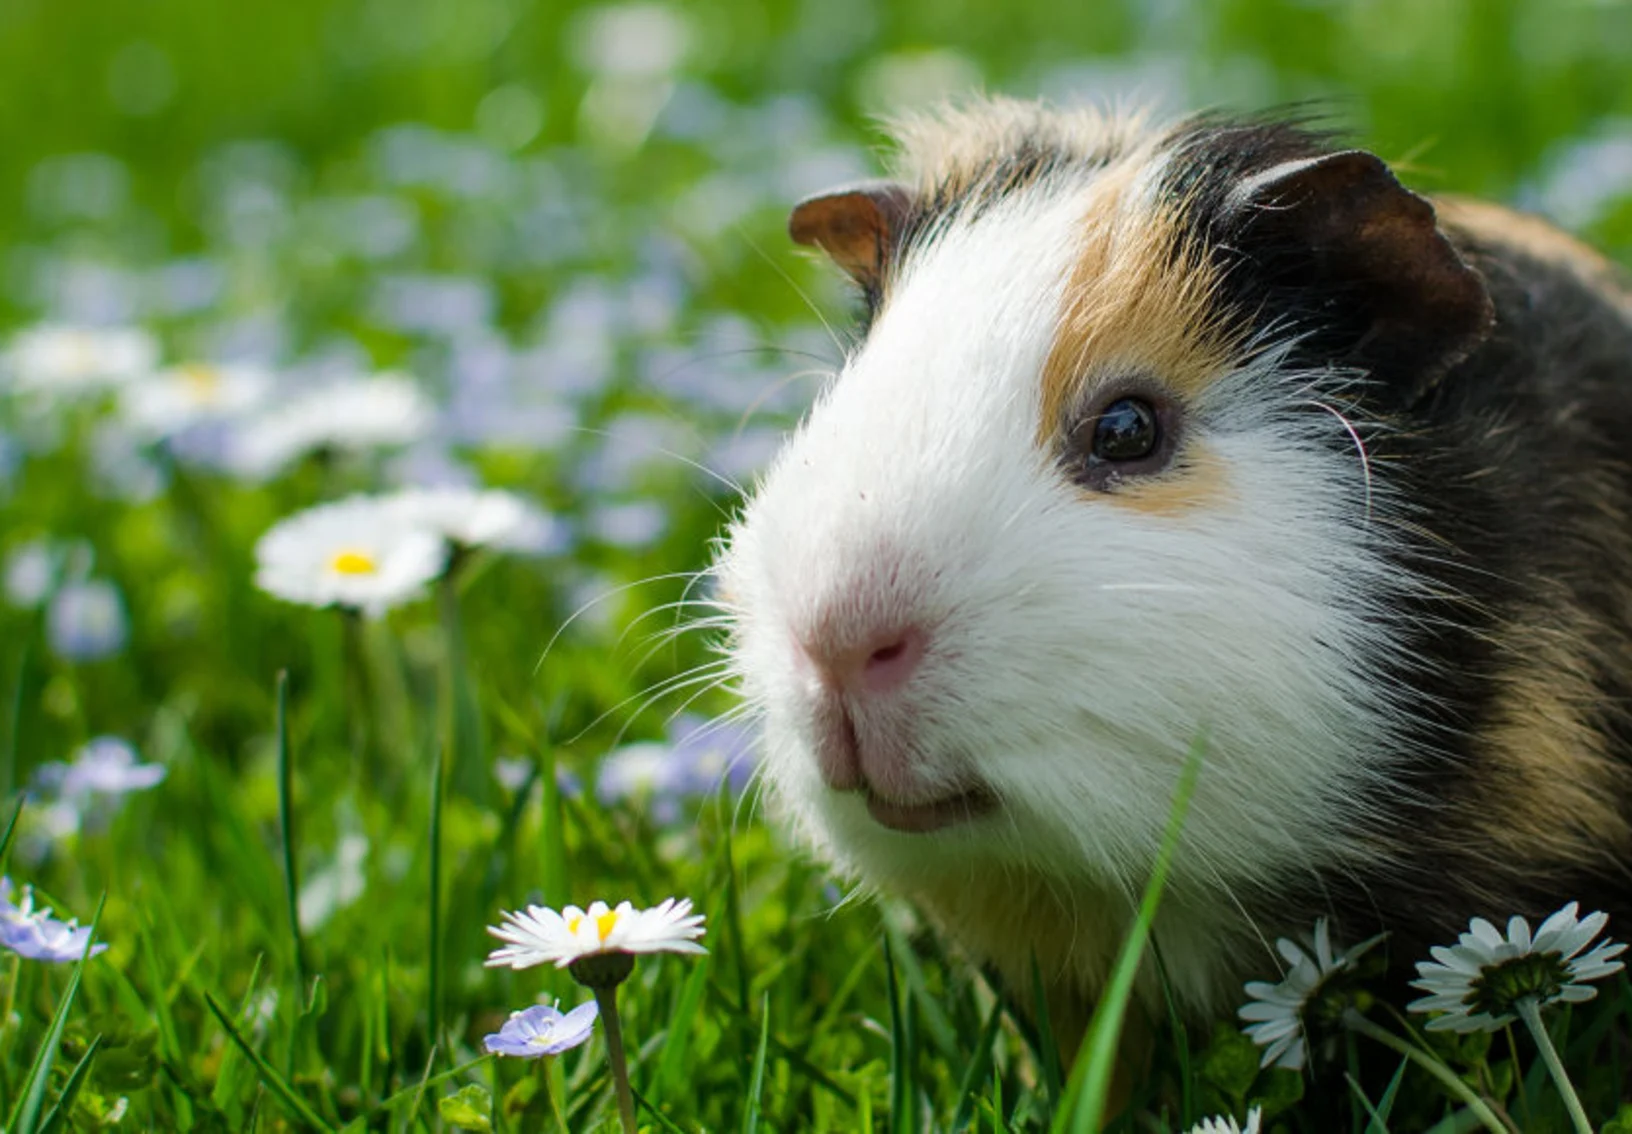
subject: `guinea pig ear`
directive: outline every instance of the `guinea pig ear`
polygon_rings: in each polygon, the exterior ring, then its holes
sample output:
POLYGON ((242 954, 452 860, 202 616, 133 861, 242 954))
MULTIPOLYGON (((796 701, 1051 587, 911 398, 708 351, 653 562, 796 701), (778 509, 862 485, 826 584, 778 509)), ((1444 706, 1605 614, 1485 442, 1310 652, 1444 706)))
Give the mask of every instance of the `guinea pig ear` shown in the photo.
POLYGON ((900 235, 913 200, 905 186, 890 181, 873 181, 847 186, 805 198, 794 207, 789 220, 789 233, 797 244, 819 248, 869 293, 877 291, 895 239, 900 235))
POLYGON ((1237 244, 1272 273, 1271 285, 1303 292, 1298 307, 1314 311, 1316 324, 1329 318, 1346 330, 1340 341, 1330 340, 1337 364, 1364 368, 1412 404, 1489 335, 1495 312, 1481 275, 1466 263, 1439 230, 1431 203, 1402 186, 1382 160, 1365 151, 1347 151, 1278 165, 1243 181, 1231 193, 1228 207, 1240 225, 1237 244))

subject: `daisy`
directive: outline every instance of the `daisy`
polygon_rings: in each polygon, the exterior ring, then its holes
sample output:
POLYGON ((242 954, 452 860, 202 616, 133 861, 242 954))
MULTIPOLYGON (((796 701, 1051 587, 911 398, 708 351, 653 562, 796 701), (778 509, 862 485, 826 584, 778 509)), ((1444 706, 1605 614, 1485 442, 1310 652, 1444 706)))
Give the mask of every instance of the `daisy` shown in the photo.
POLYGON ((489 954, 486 965, 523 969, 551 962, 559 968, 570 968, 585 959, 605 955, 668 952, 700 954, 708 951, 695 940, 704 934, 704 916, 691 914, 691 900, 669 898, 650 910, 636 910, 627 900, 610 909, 604 901, 594 901, 587 910, 569 905, 559 912, 532 904, 522 913, 504 912, 501 926, 490 926, 487 931, 508 945, 489 954))
POLYGON ((1307 1016, 1318 1006, 1324 1015, 1328 1006, 1321 1003, 1332 978, 1350 971, 1359 957, 1382 939, 1376 936, 1344 952, 1333 953, 1327 920, 1323 917, 1316 922, 1313 940, 1302 946, 1284 937, 1277 941, 1277 948, 1289 967, 1281 982, 1248 982, 1244 989, 1253 999, 1239 1010, 1239 1018, 1250 1023, 1243 1032, 1264 1049, 1260 1067, 1276 1066, 1301 1071, 1307 1060, 1307 1016))
POLYGON ((460 549, 487 548, 526 552, 547 550, 557 543, 557 523, 535 504, 512 492, 448 486, 404 489, 386 499, 406 521, 439 533, 460 549))
POLYGON ((71 396, 98 393, 150 372, 158 360, 158 344, 149 333, 137 327, 83 327, 59 324, 41 324, 15 334, 0 363, 0 370, 13 390, 24 393, 71 396))
MULTIPOLYGON (((9 878, 0 876, 0 945, 30 959, 59 963, 79 961, 86 956, 91 934, 90 927, 79 927, 74 919, 64 923, 54 918, 49 907, 35 908, 31 887, 24 887, 19 902, 13 902, 13 886, 9 878)), ((108 948, 104 942, 90 947, 89 956, 97 956, 108 948)))
POLYGON ((1430 951, 1434 961, 1417 963, 1419 978, 1411 984, 1429 995, 1409 1004, 1410 1011, 1440 1013, 1427 1023, 1427 1029, 1463 1032, 1494 1031, 1517 1018, 1519 1002, 1529 998, 1541 1008, 1554 1003, 1581 1003, 1592 999, 1597 991, 1588 984, 1621 970, 1625 965, 1617 959, 1628 946, 1605 940, 1583 956, 1582 952, 1607 924, 1607 915, 1599 911, 1578 919, 1579 904, 1573 901, 1549 917, 1533 935, 1528 920, 1518 916, 1510 918, 1505 936, 1489 920, 1474 918, 1455 946, 1436 946, 1430 951))
POLYGON ((404 374, 387 373, 327 383, 294 396, 275 409, 245 424, 233 438, 227 464, 240 474, 254 478, 268 478, 304 454, 322 449, 357 451, 408 444, 426 437, 433 423, 434 408, 416 383, 404 374))
POLYGON ((1249 1110, 1246 1127, 1239 1126, 1232 1116, 1218 1116, 1204 1120, 1192 1128, 1188 1134, 1259 1134, 1261 1118, 1261 1109, 1256 1107, 1249 1110))
POLYGON ((491 1053, 522 1058, 534 1058, 557 1054, 582 1044, 590 1038, 598 1013, 597 1002, 591 1000, 564 1014, 552 1006, 538 1005, 512 1014, 497 1033, 486 1035, 483 1041, 485 1049, 491 1053))
POLYGON ((704 934, 703 915, 691 914, 691 900, 670 898, 649 910, 636 910, 628 901, 610 909, 604 901, 594 901, 587 910, 568 905, 561 912, 534 905, 519 913, 504 912, 502 925, 488 927, 488 932, 508 944, 490 953, 485 965, 523 969, 546 963, 567 968, 575 980, 592 990, 605 1030, 607 1052, 624 1134, 636 1134, 637 1127, 616 1001, 617 988, 632 973, 635 954, 656 952, 707 953, 696 940, 704 934))
POLYGON ((256 586, 278 598, 315 607, 337 606, 359 610, 372 617, 419 596, 423 587, 444 573, 448 547, 436 533, 406 522, 398 512, 375 497, 355 496, 298 513, 268 530, 256 544, 256 586))
POLYGON ((1562 1096, 1577 1132, 1589 1134, 1594 1130, 1542 1020, 1539 1010, 1554 1003, 1580 1003, 1593 999, 1597 991, 1588 985, 1625 968, 1619 959, 1627 945, 1606 940, 1583 953, 1607 924, 1608 916, 1600 911, 1578 918, 1579 903, 1572 901, 1546 919, 1533 934, 1526 918, 1510 917, 1506 935, 1484 918, 1473 918, 1455 946, 1432 948, 1433 961, 1416 963, 1420 978, 1411 985, 1430 994, 1408 1005, 1410 1011, 1441 1013, 1427 1023, 1428 1029, 1462 1032, 1494 1031, 1518 1018, 1524 1022, 1562 1096))
POLYGON ((168 369, 124 388, 121 407, 130 424, 147 437, 168 437, 195 426, 232 419, 258 409, 268 399, 273 387, 273 375, 263 368, 246 364, 214 365, 195 363, 168 369))

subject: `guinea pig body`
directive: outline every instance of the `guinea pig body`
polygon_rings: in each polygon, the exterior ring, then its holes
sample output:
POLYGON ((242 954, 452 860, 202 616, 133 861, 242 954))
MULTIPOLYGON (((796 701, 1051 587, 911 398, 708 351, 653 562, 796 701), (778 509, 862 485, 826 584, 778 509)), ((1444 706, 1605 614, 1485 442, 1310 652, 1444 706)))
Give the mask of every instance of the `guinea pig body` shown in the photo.
POLYGON ((1399 964, 1481 915, 1545 914, 1570 899, 1632 915, 1632 301, 1605 261, 1539 222, 1478 203, 1430 204, 1402 188, 1380 161, 1292 125, 1200 118, 1168 127, 996 101, 905 126, 900 178, 808 200, 794 213, 793 236, 823 249, 860 283, 868 305, 865 335, 748 501, 717 563, 736 677, 759 720, 771 801, 806 843, 860 884, 907 898, 1015 988, 1029 988, 1033 957, 1068 1031, 1097 996, 1155 858, 1187 751, 1202 736, 1203 767, 1155 930, 1173 995, 1192 1014, 1233 1010, 1244 979, 1275 972, 1274 941, 1329 915, 1350 942, 1386 928, 1399 964))

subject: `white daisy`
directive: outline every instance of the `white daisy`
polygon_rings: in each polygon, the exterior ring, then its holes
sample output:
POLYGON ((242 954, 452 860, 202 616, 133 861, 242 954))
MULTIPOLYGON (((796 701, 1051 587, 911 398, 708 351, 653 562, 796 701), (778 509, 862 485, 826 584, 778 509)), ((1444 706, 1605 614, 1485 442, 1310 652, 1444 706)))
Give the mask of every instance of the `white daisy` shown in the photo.
POLYGON ((427 436, 433 423, 434 407, 413 379, 401 374, 385 373, 367 377, 347 379, 312 388, 296 395, 273 410, 250 421, 234 438, 228 464, 242 475, 258 478, 270 477, 302 455, 323 448, 353 451, 407 444, 427 436))
POLYGON ((1261 1118, 1261 1109, 1255 1107, 1249 1110, 1246 1127, 1238 1125, 1233 1116, 1223 1115, 1205 1119, 1190 1129, 1189 1134, 1259 1134, 1261 1118))
POLYGON ((523 969, 551 962, 560 969, 597 955, 666 952, 701 954, 708 951, 695 940, 704 934, 704 915, 691 914, 692 900, 668 898, 653 909, 637 910, 627 900, 610 909, 604 901, 593 902, 587 910, 569 905, 559 912, 531 904, 523 913, 504 912, 502 925, 488 927, 489 933, 508 944, 487 956, 486 965, 523 969))
POLYGON ((149 373, 158 361, 158 344, 151 334, 137 327, 85 327, 57 324, 41 324, 15 334, 0 366, 13 391, 35 394, 73 395, 97 393, 149 373))
POLYGON ((1442 1013, 1426 1023, 1427 1029, 1462 1032, 1493 1031, 1516 1019, 1518 1001, 1532 997, 1539 1008, 1556 1002, 1579 1003, 1593 999, 1597 991, 1587 984, 1619 971, 1625 966, 1618 958, 1628 946, 1605 940, 1583 956, 1582 952, 1607 924, 1608 916, 1600 911, 1578 919, 1579 903, 1571 902, 1545 920, 1533 936, 1528 921, 1516 915, 1509 920, 1506 935, 1484 918, 1474 918, 1455 946, 1431 948, 1432 962, 1417 962, 1419 977, 1412 986, 1430 994, 1408 1005, 1410 1011, 1442 1013))
POLYGON ((535 504, 512 492, 447 486, 443 487, 405 489, 388 498, 390 505, 398 509, 406 521, 437 532, 461 548, 485 547, 518 551, 538 551, 550 548, 556 541, 556 525, 552 518, 535 504))
POLYGON ((268 530, 256 544, 256 586, 283 600, 318 607, 338 606, 358 609, 373 617, 418 596, 424 586, 439 577, 447 564, 447 547, 440 535, 404 521, 401 515, 378 498, 357 496, 297 513, 268 530))
POLYGON ((145 380, 129 384, 122 393, 122 408, 129 423, 149 437, 166 437, 197 425, 235 418, 261 407, 273 389, 273 374, 261 367, 246 364, 212 365, 194 363, 164 370, 145 380))
POLYGON ((1339 954, 1333 954, 1326 918, 1317 919, 1312 942, 1301 945, 1286 938, 1277 940, 1277 948, 1290 967, 1280 982, 1248 982, 1244 989, 1253 999, 1238 1011, 1239 1018, 1250 1023, 1243 1032, 1265 1050, 1261 1059, 1261 1067, 1277 1066, 1298 1071, 1304 1067, 1307 1059, 1306 1012, 1324 990, 1330 978, 1350 970, 1357 959, 1383 938, 1376 936, 1339 954))

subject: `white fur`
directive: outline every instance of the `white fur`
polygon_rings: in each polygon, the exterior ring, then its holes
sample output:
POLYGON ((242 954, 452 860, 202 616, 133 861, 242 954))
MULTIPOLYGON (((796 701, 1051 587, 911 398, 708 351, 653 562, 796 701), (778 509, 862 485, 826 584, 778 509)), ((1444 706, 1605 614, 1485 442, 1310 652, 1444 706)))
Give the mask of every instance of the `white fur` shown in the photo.
MULTIPOLYGON (((906 266, 873 330, 774 464, 732 532, 718 568, 734 612, 733 667, 762 724, 767 778, 774 797, 808 843, 846 873, 885 890, 922 898, 953 883, 1051 892, 1074 921, 1051 962, 1090 989, 1098 982, 1156 854, 1179 769, 1197 733, 1205 735, 1205 759, 1158 935, 1179 995, 1198 1008, 1233 1004, 1239 972, 1272 965, 1259 933, 1235 911, 1234 890, 1308 877, 1368 853, 1356 833, 1390 773, 1393 712, 1375 677, 1377 656, 1388 648, 1391 583, 1367 509, 1388 508, 1387 485, 1369 486, 1359 454, 1329 442, 1348 428, 1302 376, 1275 373, 1273 358, 1217 381, 1187 413, 1186 443, 1203 447, 1225 472, 1221 505, 1185 514, 1153 516, 1083 493, 1039 447, 1040 377, 1083 230, 1082 184, 1017 194, 970 221, 956 220, 906 266), (998 814, 928 835, 899 834, 873 822, 861 798, 823 785, 802 719, 808 694, 795 664, 794 638, 825 617, 865 622, 904 611, 935 628, 931 649, 905 694, 927 783, 952 783, 973 770, 1003 801, 998 814)), ((1060 926, 968 926, 964 935, 978 953, 1019 968, 1060 926)), ((942 903, 941 921, 970 918, 942 903)))

